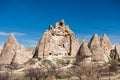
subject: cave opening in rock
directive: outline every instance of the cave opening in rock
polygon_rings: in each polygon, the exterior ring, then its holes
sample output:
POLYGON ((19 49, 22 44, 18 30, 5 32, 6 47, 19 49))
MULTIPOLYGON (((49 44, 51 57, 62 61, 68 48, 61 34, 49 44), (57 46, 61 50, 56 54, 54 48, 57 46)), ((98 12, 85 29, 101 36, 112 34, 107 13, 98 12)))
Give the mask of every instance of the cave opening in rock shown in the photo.
POLYGON ((52 53, 49 53, 49 55, 52 55, 52 53))
POLYGON ((62 25, 65 23, 61 22, 59 24, 60 26, 64 26, 62 25))

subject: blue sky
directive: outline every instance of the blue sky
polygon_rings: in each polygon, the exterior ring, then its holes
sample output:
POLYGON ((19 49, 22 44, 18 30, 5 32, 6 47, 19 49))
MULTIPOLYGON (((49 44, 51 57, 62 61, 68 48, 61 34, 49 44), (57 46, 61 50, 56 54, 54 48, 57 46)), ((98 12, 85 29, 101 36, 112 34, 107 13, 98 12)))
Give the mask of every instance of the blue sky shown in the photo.
POLYGON ((110 38, 112 43, 116 43, 120 42, 120 0, 0 0, 0 45, 2 45, 6 40, 9 34, 9 33, 13 32, 19 43, 25 45, 26 47, 30 46, 29 47, 35 46, 38 41, 41 37, 45 30, 48 29, 49 24, 50 24, 54 25, 56 22, 62 20, 60 19, 64 19, 66 24, 68 24, 70 27, 78 37, 81 42, 82 37, 85 37, 89 42, 89 40, 94 33, 98 33, 100 36, 101 37, 103 33, 106 33, 110 38))

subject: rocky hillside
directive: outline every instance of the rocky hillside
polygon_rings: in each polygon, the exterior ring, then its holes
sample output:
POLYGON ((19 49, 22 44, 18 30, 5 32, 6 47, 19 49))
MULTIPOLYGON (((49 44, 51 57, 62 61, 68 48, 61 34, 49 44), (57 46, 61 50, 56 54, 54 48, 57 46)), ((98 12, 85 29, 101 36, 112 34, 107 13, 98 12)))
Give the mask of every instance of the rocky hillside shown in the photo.
POLYGON ((90 41, 90 42, 87 43, 84 38, 81 44, 78 39, 75 35, 73 31, 69 28, 69 26, 65 24, 64 20, 60 20, 62 21, 56 23, 55 26, 50 25, 48 30, 46 30, 41 38, 38 43, 36 47, 37 48, 25 48, 24 45, 19 45, 19 44, 13 34, 10 34, 9 38, 7 40, 3 46, 4 47, 0 47, 0 53, 1 51, 0 59, 0 63, 1 65, 5 64, 6 65, 10 65, 23 64, 30 60, 32 58, 42 59, 44 58, 51 57, 55 58, 56 57, 72 57, 76 58, 76 61, 79 62, 83 61, 87 62, 91 62, 104 63, 108 62, 112 59, 114 58, 115 59, 120 60, 120 45, 118 44, 113 47, 112 46, 110 40, 106 34, 103 34, 102 38, 101 38, 96 34, 93 35, 90 41))

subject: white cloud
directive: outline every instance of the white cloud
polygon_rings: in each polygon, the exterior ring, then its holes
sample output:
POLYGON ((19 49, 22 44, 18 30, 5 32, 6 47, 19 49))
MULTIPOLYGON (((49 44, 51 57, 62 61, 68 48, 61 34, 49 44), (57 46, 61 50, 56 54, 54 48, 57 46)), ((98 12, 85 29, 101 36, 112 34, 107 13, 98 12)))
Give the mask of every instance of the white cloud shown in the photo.
POLYGON ((33 40, 21 40, 20 43, 21 44, 25 45, 27 47, 36 47, 38 42, 39 41, 33 40))
POLYGON ((4 45, 4 41, 0 41, 0 46, 3 46, 4 45))
POLYGON ((10 34, 5 32, 0 32, 0 36, 8 36, 10 34))
POLYGON ((0 32, 0 36, 9 36, 10 34, 11 33, 12 33, 16 36, 22 36, 27 35, 25 33, 13 32, 0 32))

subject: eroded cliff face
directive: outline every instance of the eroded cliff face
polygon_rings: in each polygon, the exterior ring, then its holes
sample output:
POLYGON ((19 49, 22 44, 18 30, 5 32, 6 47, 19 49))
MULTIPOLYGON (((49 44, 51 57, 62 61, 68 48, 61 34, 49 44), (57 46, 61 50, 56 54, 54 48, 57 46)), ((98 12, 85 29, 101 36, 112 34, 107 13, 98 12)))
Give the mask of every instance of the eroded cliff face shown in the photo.
POLYGON ((120 60, 120 44, 117 44, 113 45, 110 56, 114 59, 118 60, 119 62, 120 60))
POLYGON ((76 56, 77 53, 80 46, 80 44, 74 33, 71 31, 68 25, 65 25, 64 20, 60 20, 62 21, 56 23, 55 27, 54 28, 51 24, 49 27, 49 30, 48 30, 44 33, 37 46, 35 50, 35 54, 34 56, 41 58, 51 55, 54 56, 76 56))

